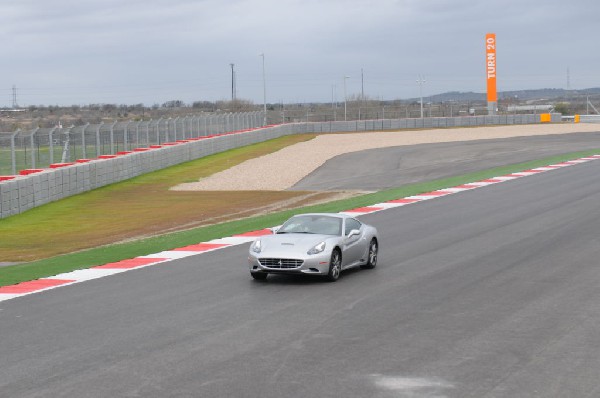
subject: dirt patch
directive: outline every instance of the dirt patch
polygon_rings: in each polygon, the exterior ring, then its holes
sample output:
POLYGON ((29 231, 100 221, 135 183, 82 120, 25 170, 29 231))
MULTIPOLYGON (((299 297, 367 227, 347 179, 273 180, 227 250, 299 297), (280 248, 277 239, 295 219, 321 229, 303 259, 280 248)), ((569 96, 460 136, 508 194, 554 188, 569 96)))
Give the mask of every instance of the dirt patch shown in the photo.
MULTIPOLYGON (((319 192, 302 192, 296 191, 296 195, 280 199, 274 196, 274 201, 270 201, 264 200, 251 206, 236 210, 223 206, 220 210, 216 209, 212 215, 203 217, 185 222, 181 222, 172 227, 160 230, 160 234, 185 230, 230 221, 237 220, 252 216, 257 216, 300 207, 320 204, 349 198, 362 195, 368 193, 367 191, 341 191, 319 192)), ((256 197, 256 193, 252 192, 228 191, 219 191, 218 195, 226 195, 231 198, 240 199, 246 197, 256 197)), ((139 235, 134 239, 140 239, 139 235)))

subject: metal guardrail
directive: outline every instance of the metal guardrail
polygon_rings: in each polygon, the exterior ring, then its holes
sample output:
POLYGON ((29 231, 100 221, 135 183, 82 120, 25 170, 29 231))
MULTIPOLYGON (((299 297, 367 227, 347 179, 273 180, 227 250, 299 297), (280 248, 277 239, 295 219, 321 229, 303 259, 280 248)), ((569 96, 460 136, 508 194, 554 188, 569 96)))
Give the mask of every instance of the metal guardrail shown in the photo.
POLYGON ((579 115, 580 117, 579 119, 580 123, 600 123, 600 115, 579 115))
POLYGON ((140 121, 117 121, 109 123, 89 124, 67 127, 37 128, 4 133, 0 132, 0 175, 17 174, 20 170, 50 167, 51 164, 70 162, 80 159, 96 158, 102 155, 109 155, 138 148, 144 148, 185 139, 253 128, 262 126, 264 118, 262 112, 190 115, 182 117, 140 121))
POLYGON ((561 120, 565 122, 586 123, 600 123, 600 115, 566 115, 568 116, 563 116, 562 115, 561 120))

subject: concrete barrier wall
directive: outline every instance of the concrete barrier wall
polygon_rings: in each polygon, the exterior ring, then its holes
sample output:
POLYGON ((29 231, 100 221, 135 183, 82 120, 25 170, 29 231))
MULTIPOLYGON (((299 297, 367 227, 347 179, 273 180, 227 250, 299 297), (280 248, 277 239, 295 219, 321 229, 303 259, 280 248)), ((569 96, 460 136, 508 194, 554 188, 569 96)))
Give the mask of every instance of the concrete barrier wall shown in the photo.
MULTIPOLYGON (((99 159, 52 168, 21 176, 0 176, 0 219, 15 215, 44 204, 151 172, 220 152, 292 134, 379 130, 387 130, 495 125, 528 124, 540 122, 539 115, 499 115, 470 117, 378 120, 287 124, 231 134, 227 134, 154 148, 137 152, 133 152, 106 159, 99 159)), ((561 122, 561 114, 552 114, 552 122, 561 122)))

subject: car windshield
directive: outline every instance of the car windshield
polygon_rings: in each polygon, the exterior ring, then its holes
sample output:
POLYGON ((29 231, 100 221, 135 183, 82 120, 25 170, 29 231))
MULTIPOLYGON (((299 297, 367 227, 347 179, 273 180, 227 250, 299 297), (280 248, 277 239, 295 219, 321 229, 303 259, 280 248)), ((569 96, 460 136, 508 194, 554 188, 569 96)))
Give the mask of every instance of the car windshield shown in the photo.
POLYGON ((337 217, 318 215, 304 215, 293 217, 284 223, 277 232, 277 234, 288 233, 305 233, 310 234, 341 235, 342 229, 342 219, 337 217))

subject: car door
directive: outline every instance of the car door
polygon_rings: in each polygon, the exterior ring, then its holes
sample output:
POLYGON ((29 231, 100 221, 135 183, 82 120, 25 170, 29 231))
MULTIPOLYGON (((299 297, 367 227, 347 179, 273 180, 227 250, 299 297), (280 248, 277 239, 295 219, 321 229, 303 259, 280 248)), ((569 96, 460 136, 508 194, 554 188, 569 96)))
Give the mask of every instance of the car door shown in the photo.
POLYGON ((344 233, 344 252, 342 258, 344 267, 354 264, 360 260, 364 251, 363 236, 364 228, 360 222, 353 218, 348 218, 345 220, 344 233), (359 230, 360 233, 351 237, 348 236, 352 230, 359 230))

